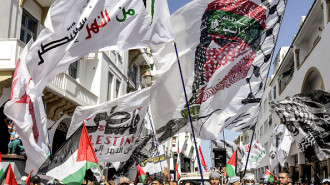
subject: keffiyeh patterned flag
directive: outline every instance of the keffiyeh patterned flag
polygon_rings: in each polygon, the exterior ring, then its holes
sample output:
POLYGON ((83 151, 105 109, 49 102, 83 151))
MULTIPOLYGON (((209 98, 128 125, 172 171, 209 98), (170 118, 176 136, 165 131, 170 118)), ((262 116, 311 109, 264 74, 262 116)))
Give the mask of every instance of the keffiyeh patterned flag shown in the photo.
POLYGON ((322 161, 330 157, 330 118, 329 114, 330 110, 330 93, 323 91, 319 90, 304 94, 299 94, 292 97, 276 103, 270 103, 271 107, 274 109, 293 136, 295 141, 298 145, 298 146, 308 159, 312 161, 317 159, 322 161))
MULTIPOLYGON (((172 22, 175 26, 174 31, 188 98, 196 135, 203 139, 215 139, 224 128, 236 131, 250 129, 257 120, 258 108, 263 92, 263 88, 266 81, 269 67, 287 0, 195 0, 180 9, 172 15, 172 22)), ((156 81, 151 94, 151 108, 160 142, 164 141, 178 132, 191 131, 188 113, 180 79, 180 75, 177 65, 177 61, 173 45, 170 43, 163 47, 153 47, 155 64, 158 71, 156 81)))

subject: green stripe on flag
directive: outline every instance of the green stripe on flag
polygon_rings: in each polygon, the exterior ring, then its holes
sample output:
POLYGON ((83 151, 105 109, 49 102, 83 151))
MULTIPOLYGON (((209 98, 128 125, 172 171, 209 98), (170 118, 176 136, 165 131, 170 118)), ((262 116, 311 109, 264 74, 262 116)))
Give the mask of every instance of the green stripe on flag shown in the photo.
POLYGON ((4 172, 3 173, 3 169, 1 169, 0 172, 0 178, 1 178, 4 172))
POLYGON ((235 169, 232 165, 228 164, 227 164, 225 168, 225 170, 229 177, 235 176, 235 169))
POLYGON ((144 183, 146 178, 146 175, 140 175, 138 178, 139 183, 144 183))
MULTIPOLYGON (((62 180, 60 181, 67 185, 81 185, 85 176, 87 170, 98 165, 95 163, 86 161, 86 164, 81 168, 77 171, 72 174, 71 174, 62 180)), ((69 171, 68 172, 69 174, 69 171)))
POLYGON ((269 175, 268 180, 268 182, 274 182, 275 181, 273 176, 271 175, 269 175))

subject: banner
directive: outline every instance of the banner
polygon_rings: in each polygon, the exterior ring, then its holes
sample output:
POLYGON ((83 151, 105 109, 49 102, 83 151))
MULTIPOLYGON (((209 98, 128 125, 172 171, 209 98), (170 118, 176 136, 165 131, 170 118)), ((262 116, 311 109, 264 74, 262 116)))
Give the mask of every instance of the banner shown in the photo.
MULTIPOLYGON (((192 118, 194 123, 195 133, 200 139, 216 139, 219 133, 225 128, 235 131, 250 129, 257 121, 258 110, 274 49, 286 4, 286 0, 269 0, 265 1, 255 0, 195 0, 180 9, 171 16, 173 25, 175 25, 174 31, 179 55, 192 118)), ((172 42, 162 47, 153 47, 156 70, 157 68, 156 82, 151 91, 151 108, 155 121, 159 142, 163 142, 178 132, 191 131, 188 113, 175 51, 172 42)))
POLYGON ((281 166, 284 166, 285 161, 289 154, 291 146, 294 140, 293 139, 290 132, 287 130, 285 125, 281 124, 274 128, 273 132, 270 138, 270 147, 269 151, 270 167, 270 171, 273 171, 276 166, 277 166, 279 162, 281 166))
POLYGON ((119 1, 109 0, 90 0, 86 1, 66 0, 57 0, 51 5, 44 23, 45 28, 39 35, 27 56, 28 69, 35 84, 35 87, 31 88, 31 96, 40 94, 46 85, 53 80, 55 76, 65 71, 69 67, 70 63, 74 62, 88 53, 93 52, 105 47, 109 50, 127 50, 135 48, 144 48, 151 45, 155 45, 167 42, 173 40, 171 28, 170 16, 166 0, 123 0, 119 1))
POLYGON ((32 38, 27 44, 23 50, 17 62, 16 67, 13 78, 10 100, 5 105, 4 112, 9 118, 13 120, 16 130, 22 141, 25 151, 27 158, 25 169, 25 173, 29 173, 33 170, 36 171, 43 163, 47 158, 50 153, 49 148, 49 143, 47 129, 47 117, 45 112, 45 108, 43 98, 39 96, 37 97, 30 97, 27 92, 27 88, 34 86, 33 82, 29 73, 28 73, 26 61, 26 56, 33 42, 32 38))
POLYGON ((153 174, 158 173, 163 171, 162 169, 168 168, 168 166, 165 155, 164 147, 165 146, 161 145, 158 147, 159 151, 159 157, 158 154, 157 149, 155 145, 156 144, 154 144, 149 156, 151 157, 147 159, 140 163, 140 165, 145 172, 149 172, 149 174, 153 174))
POLYGON ((321 90, 317 90, 304 94, 299 94, 292 97, 276 103, 272 102, 270 104, 273 109, 274 109, 292 135, 300 150, 305 154, 306 158, 312 161, 320 160, 321 161, 326 159, 330 157, 330 118, 329 114, 330 110, 329 106, 330 100, 330 93, 321 90))
POLYGON ((136 141, 143 127, 141 127, 144 118, 147 112, 149 105, 149 99, 150 89, 147 88, 124 96, 115 100, 92 106, 81 107, 77 107, 73 115, 71 124, 67 134, 68 138, 84 122, 86 125, 96 156, 100 162, 118 162, 125 161, 129 159, 136 146, 136 141))
POLYGON ((249 158, 248 162, 247 167, 246 169, 248 170, 256 168, 260 163, 262 159, 266 156, 266 151, 261 144, 257 141, 253 141, 252 143, 252 147, 250 147, 250 144, 246 145, 244 145, 244 156, 242 161, 243 165, 243 167, 241 170, 241 171, 245 170, 245 167, 249 150, 249 148, 251 148, 250 155, 249 153, 249 158))

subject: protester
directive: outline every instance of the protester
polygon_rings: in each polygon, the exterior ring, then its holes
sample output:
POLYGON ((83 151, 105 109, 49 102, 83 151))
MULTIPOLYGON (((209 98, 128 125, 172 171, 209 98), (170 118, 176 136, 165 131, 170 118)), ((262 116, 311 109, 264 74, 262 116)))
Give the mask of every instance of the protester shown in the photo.
POLYGON ((121 177, 119 180, 119 185, 130 185, 130 179, 127 177, 121 177))
POLYGON ((10 141, 8 145, 9 152, 8 153, 9 155, 16 154, 14 153, 19 154, 20 154, 21 151, 24 151, 24 146, 23 148, 22 143, 20 137, 17 133, 15 129, 13 127, 11 130, 10 137, 10 141))
POLYGON ((280 171, 279 174, 279 178, 278 176, 279 182, 279 184, 282 185, 291 185, 291 181, 289 175, 289 173, 285 171, 280 171))
POLYGON ((240 183, 240 177, 236 176, 231 176, 233 177, 229 178, 228 185, 239 185, 240 183))
POLYGON ((184 185, 196 185, 194 182, 190 181, 186 181, 184 185))
POLYGON ((162 180, 160 178, 156 177, 152 179, 151 185, 164 185, 162 180))
POLYGON ((32 185, 40 185, 41 183, 41 178, 38 176, 36 175, 32 177, 30 183, 31 181, 32 185))
POLYGON ((250 185, 255 184, 255 178, 254 174, 250 173, 247 173, 243 178, 243 184, 246 185, 250 185))
POLYGON ((209 175, 209 179, 210 185, 218 185, 220 184, 221 174, 219 172, 215 171, 211 172, 209 175))
POLYGON ((330 185, 330 179, 323 179, 322 184, 323 185, 330 185))

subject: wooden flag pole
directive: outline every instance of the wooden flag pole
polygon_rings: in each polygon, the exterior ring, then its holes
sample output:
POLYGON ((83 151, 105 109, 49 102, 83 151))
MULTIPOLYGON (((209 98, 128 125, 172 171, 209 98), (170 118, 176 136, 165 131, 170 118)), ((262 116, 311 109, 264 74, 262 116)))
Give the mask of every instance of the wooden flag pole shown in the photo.
POLYGON ((190 123, 194 140, 196 154, 197 156, 199 168, 200 173, 202 182, 202 185, 204 185, 203 171, 202 173, 202 171, 200 159, 197 146, 196 141, 194 130, 194 129, 191 116, 189 105, 187 96, 184 82, 181 67, 179 57, 176 44, 174 41, 175 52, 176 51, 177 60, 179 68, 182 84, 184 92, 186 103, 186 104, 188 111, 190 123))

